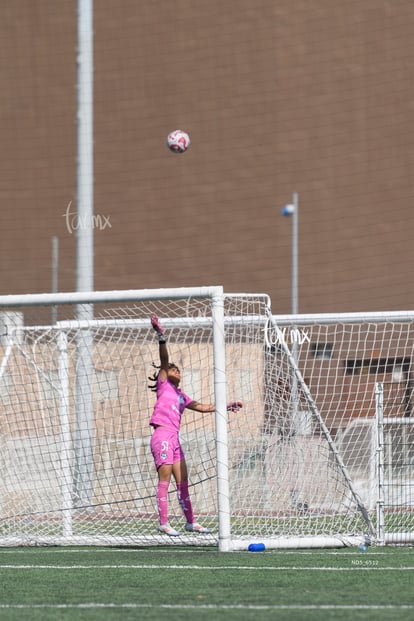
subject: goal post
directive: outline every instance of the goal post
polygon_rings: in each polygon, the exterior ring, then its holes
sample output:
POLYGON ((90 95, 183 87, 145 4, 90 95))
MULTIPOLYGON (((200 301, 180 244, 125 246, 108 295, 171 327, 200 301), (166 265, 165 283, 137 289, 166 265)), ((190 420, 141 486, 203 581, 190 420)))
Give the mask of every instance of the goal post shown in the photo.
POLYGON ((376 403, 376 415, 375 419, 376 433, 375 450, 376 454, 377 512, 377 541, 381 544, 413 544, 414 538, 414 419, 407 410, 407 403, 403 394, 396 389, 395 382, 377 382, 375 387, 376 403))
POLYGON ((410 333, 414 316, 363 314, 274 316, 267 294, 226 294, 221 287, 192 288, 0 296, 0 545, 217 545, 221 551, 247 550, 250 544, 261 543, 267 548, 336 547, 377 541, 378 505, 373 497, 372 422, 375 418, 374 382, 395 379, 407 416, 411 407, 410 333), (181 438, 189 468, 190 490, 196 515, 213 533, 206 535, 186 533, 174 485, 169 486, 170 522, 183 535, 172 539, 157 532, 156 488, 157 477, 151 454, 149 421, 155 397, 147 385, 158 359, 158 343, 148 318, 157 313, 167 331, 170 358, 182 368, 182 389, 198 401, 216 403, 215 414, 201 414, 186 410, 182 417, 181 438), (238 414, 226 412, 226 402, 240 399, 244 406, 238 414), (79 304, 93 305, 93 316, 82 319, 76 311, 79 304))

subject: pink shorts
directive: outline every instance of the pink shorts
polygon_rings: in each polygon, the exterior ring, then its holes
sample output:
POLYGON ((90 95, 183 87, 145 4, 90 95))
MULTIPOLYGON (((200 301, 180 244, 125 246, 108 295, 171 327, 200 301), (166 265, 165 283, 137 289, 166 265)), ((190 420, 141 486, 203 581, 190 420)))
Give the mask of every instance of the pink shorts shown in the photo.
POLYGON ((157 469, 163 464, 167 464, 171 465, 177 462, 185 459, 185 457, 180 444, 179 437, 177 432, 164 427, 157 427, 152 434, 150 445, 155 464, 157 469))

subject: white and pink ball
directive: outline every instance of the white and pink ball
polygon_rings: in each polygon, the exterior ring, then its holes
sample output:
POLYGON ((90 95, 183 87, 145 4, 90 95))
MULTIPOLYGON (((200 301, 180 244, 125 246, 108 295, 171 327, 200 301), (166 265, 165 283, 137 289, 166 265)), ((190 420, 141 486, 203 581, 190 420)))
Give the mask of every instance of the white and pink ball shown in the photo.
POLYGON ((181 130, 175 130, 168 135, 167 140, 167 145, 170 150, 175 153, 184 153, 188 148, 190 144, 190 139, 189 135, 185 132, 181 130))

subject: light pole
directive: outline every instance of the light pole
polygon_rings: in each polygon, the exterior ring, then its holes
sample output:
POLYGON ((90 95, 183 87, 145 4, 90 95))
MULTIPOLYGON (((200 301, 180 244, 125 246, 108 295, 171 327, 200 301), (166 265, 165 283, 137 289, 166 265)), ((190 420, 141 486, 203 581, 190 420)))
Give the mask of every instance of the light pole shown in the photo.
MULTIPOLYGON (((291 265, 291 314, 295 316, 298 312, 298 194, 293 192, 292 199, 292 203, 285 205, 281 211, 282 215, 292 218, 292 237, 291 250, 292 254, 291 265)), ((299 402, 298 379, 297 381, 296 371, 298 360, 298 343, 296 338, 293 338, 292 347, 292 355, 295 369, 291 369, 291 432, 294 436, 298 430, 299 402)), ((294 489, 292 493, 297 493, 294 489)), ((296 328, 293 324, 292 328, 296 328)))
POLYGON ((281 210, 282 215, 289 217, 292 217, 292 242, 291 247, 292 256, 291 263, 292 261, 291 274, 291 314, 298 314, 298 214, 299 205, 297 192, 292 194, 292 203, 285 205, 281 210))

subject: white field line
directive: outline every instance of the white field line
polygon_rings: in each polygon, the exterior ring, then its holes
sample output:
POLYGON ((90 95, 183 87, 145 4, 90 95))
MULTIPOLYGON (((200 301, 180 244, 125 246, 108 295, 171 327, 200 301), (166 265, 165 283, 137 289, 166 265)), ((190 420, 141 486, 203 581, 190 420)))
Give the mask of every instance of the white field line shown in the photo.
POLYGON ((159 604, 113 603, 93 603, 67 604, 37 604, 31 605, 27 604, 0 604, 0 610, 9 609, 20 609, 24 610, 37 609, 143 609, 161 610, 163 609, 176 610, 251 610, 256 611, 299 610, 307 611, 308 610, 350 610, 354 611, 363 610, 399 610, 397 611, 414 609, 414 605, 312 605, 250 605, 236 604, 210 605, 196 604, 192 605, 168 604, 159 604))
POLYGON ((397 567, 389 566, 380 566, 369 564, 369 561, 362 561, 355 566, 345 567, 283 566, 273 567, 260 566, 260 567, 231 565, 215 566, 185 565, 144 564, 118 565, 87 565, 83 564, 71 565, 48 565, 22 564, 0 565, 0 571, 6 569, 11 570, 15 569, 24 570, 42 569, 61 570, 97 570, 101 569, 108 570, 128 569, 141 570, 189 570, 225 571, 229 570, 258 571, 340 571, 399 571, 401 572, 414 570, 414 566, 397 567))
MULTIPOLYGON (((68 548, 64 547, 58 548, 52 547, 49 549, 44 547, 41 551, 42 555, 45 554, 94 554, 116 553, 131 554, 148 554, 148 548, 134 549, 136 548, 118 548, 114 547, 108 548, 98 548, 100 547, 86 549, 68 548)), ((309 555, 316 556, 320 555, 329 556, 346 556, 350 558, 352 553, 348 549, 335 551, 331 550, 315 550, 310 551, 302 550, 276 550, 270 551, 279 556, 285 556, 296 555, 305 556, 309 555)), ((175 547, 168 550, 155 548, 151 549, 151 555, 171 553, 175 554, 189 554, 189 549, 184 550, 175 547)), ((11 554, 15 555, 22 554, 28 554, 32 553, 26 548, 0 549, 0 556, 11 554)), ((373 550, 362 552, 355 548, 355 554, 366 557, 371 556, 390 555, 390 552, 385 551, 373 550)), ((197 548, 197 554, 212 554, 211 550, 207 550, 202 548, 197 548)), ((252 552, 247 551, 238 551, 234 553, 238 556, 243 555, 252 556, 252 552)), ((412 556, 412 550, 407 548, 406 550, 399 550, 400 555, 403 552, 412 556)), ((36 551, 38 554, 39 550, 37 547, 36 551)))

